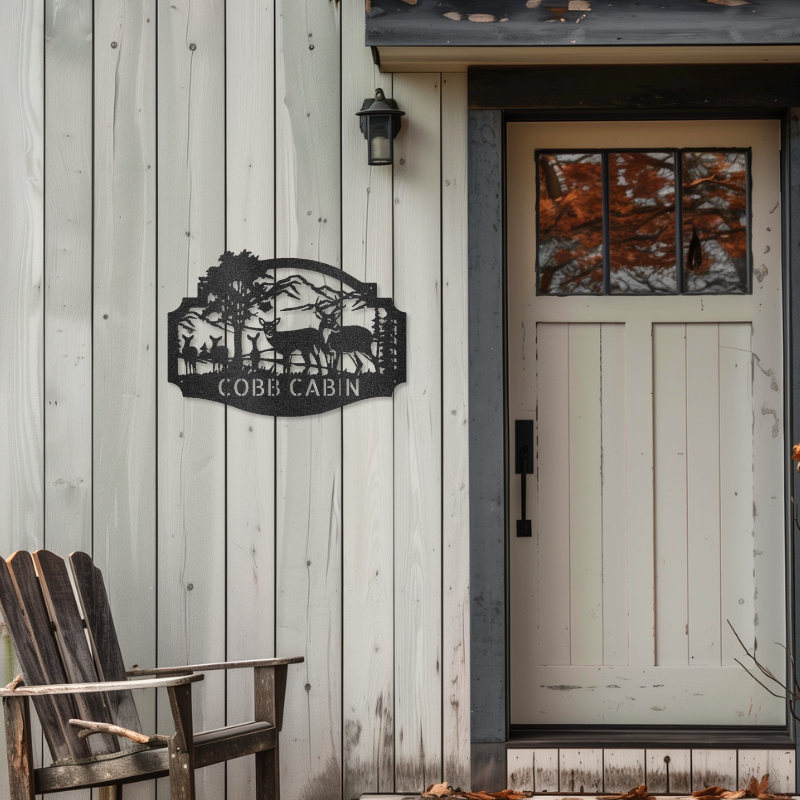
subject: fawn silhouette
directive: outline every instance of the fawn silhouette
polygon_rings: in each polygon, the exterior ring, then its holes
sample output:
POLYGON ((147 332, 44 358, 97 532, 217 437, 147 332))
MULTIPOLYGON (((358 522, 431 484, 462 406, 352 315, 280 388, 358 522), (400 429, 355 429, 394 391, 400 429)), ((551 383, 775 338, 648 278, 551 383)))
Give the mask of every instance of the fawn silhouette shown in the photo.
POLYGON ((252 348, 249 354, 251 365, 251 371, 257 371, 259 367, 261 356, 260 350, 258 348, 258 340, 261 334, 257 333, 252 336, 247 333, 247 337, 250 341, 252 345, 252 348))
POLYGON ((228 359, 228 351, 226 346, 219 344, 223 336, 215 337, 210 337, 212 345, 210 349, 210 355, 213 366, 213 371, 216 372, 223 371, 227 365, 228 359))

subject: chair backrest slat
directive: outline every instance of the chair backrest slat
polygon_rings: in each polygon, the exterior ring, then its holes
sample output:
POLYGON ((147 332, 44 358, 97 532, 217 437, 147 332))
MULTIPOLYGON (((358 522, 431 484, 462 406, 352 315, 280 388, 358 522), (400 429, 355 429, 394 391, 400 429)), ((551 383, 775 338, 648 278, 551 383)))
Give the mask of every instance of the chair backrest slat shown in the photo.
MULTIPOLYGON (((18 551, 0 566, 0 603, 20 660, 27 685, 41 685, 68 682, 62 665, 31 555, 25 551, 18 551)), ((78 738, 76 730, 67 723, 69 719, 79 716, 73 696, 60 695, 43 698, 47 703, 35 703, 54 760, 86 758, 90 753, 86 743, 78 738)))
MULTIPOLYGON (((65 561, 51 551, 39 550, 32 553, 49 618, 55 623, 55 636, 68 681, 76 683, 97 683, 99 679, 65 561)), ((81 719, 109 724, 113 722, 105 697, 101 692, 75 695, 81 719)), ((93 756, 117 752, 119 748, 114 737, 100 734, 90 737, 86 741, 93 756)))
MULTIPOLYGON (((103 681, 118 681, 126 679, 126 669, 115 629, 102 573, 94 564, 90 556, 82 552, 74 552, 69 557, 79 601, 87 627, 99 678, 103 681)), ((138 732, 142 730, 132 693, 128 691, 108 693, 107 698, 113 723, 138 732)), ((120 742, 120 747, 133 746, 127 739, 120 742)))

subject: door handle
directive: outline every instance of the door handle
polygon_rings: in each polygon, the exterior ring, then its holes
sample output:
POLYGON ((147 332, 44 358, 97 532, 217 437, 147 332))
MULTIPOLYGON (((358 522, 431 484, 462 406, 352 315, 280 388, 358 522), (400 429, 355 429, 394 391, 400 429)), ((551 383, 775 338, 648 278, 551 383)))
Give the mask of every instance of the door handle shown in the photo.
POLYGON ((516 536, 521 537, 532 537, 531 520, 527 519, 526 499, 527 489, 527 475, 533 473, 533 420, 515 420, 515 473, 521 475, 521 518, 516 521, 516 536))

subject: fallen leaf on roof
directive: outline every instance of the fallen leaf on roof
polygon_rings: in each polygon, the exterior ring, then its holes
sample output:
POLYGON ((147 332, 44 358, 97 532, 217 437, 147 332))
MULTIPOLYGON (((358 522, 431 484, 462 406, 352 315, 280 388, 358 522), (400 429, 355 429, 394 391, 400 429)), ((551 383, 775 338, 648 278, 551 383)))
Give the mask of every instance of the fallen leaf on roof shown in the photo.
POLYGON ((649 794, 647 787, 644 783, 635 788, 623 793, 612 795, 598 797, 598 800, 654 800, 653 796, 649 794))
POLYGON ((569 0, 568 7, 568 11, 591 11, 590 0, 569 0))
POLYGON ((448 12, 443 15, 444 17, 455 21, 459 21, 462 19, 462 15, 458 12, 448 12))
POLYGON ((489 14, 470 14, 466 17, 470 22, 481 23, 496 22, 496 17, 489 14))
POLYGON ((526 0, 526 7, 529 8, 538 8, 541 4, 542 0, 526 0))
POLYGON ((419 0, 401 0, 404 2, 410 5, 416 5, 418 1, 419 0))
POLYGON ((738 6, 745 5, 749 4, 749 0, 707 0, 708 4, 709 3, 727 6, 738 6))

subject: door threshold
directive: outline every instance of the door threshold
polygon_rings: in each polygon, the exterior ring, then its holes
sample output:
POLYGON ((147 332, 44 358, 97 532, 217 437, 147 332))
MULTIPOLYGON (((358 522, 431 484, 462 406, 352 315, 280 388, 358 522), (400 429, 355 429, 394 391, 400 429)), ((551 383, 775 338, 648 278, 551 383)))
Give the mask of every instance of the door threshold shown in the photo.
POLYGON ((612 726, 608 725, 586 726, 553 725, 549 726, 512 726, 507 744, 507 748, 599 748, 620 747, 657 748, 674 747, 704 749, 724 748, 792 749, 796 746, 788 728, 781 726, 766 726, 755 729, 747 729, 731 726, 612 726))

